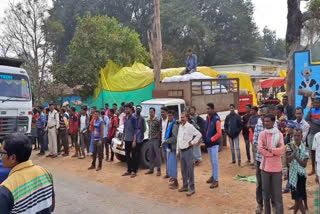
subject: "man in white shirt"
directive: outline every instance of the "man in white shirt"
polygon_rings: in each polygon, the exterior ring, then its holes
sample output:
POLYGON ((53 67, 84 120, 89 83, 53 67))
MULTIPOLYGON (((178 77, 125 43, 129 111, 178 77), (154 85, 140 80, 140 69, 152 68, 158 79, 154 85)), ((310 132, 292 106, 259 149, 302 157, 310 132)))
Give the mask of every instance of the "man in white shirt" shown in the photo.
POLYGON ((57 156, 57 132, 59 128, 59 114, 55 109, 55 107, 53 103, 50 103, 49 106, 50 112, 49 110, 48 117, 47 127, 48 133, 48 138, 49 146, 48 144, 49 152, 50 154, 46 156, 49 157, 56 158, 57 156))
MULTIPOLYGON (((161 143, 162 145, 165 141, 166 130, 168 125, 168 115, 167 117, 168 108, 166 107, 162 107, 161 110, 161 143)), ((162 162, 165 162, 166 164, 166 175, 162 178, 166 179, 169 178, 168 172, 168 168, 167 157, 168 155, 166 150, 165 147, 162 147, 161 150, 161 156, 162 162)))
POLYGON ((178 191, 181 192, 187 192, 187 196, 191 196, 195 193, 194 176, 193 154, 193 150, 192 147, 197 144, 202 136, 201 135, 201 134, 194 126, 187 122, 187 117, 186 113, 182 113, 181 116, 181 122, 179 128, 177 140, 177 154, 180 150, 181 174, 182 172, 183 182, 183 187, 178 191))
POLYGON ((81 110, 80 123, 80 150, 81 152, 80 159, 84 159, 85 157, 85 149, 86 147, 89 143, 89 138, 88 134, 90 123, 89 116, 87 113, 87 107, 83 106, 81 110))
POLYGON ((303 143, 306 143, 307 135, 308 135, 310 126, 309 125, 303 118, 304 114, 303 113, 303 108, 299 107, 297 107, 295 111, 295 114, 296 118, 295 122, 299 124, 299 128, 301 128, 303 132, 303 143))

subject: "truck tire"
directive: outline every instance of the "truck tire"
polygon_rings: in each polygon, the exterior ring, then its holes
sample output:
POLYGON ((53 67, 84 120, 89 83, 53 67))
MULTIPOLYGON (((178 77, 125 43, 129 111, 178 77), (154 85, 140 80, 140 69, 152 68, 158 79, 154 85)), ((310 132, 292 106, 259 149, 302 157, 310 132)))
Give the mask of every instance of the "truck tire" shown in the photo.
POLYGON ((116 158, 120 161, 122 162, 126 162, 126 157, 120 154, 116 153, 115 154, 116 158))
POLYGON ((139 164, 140 168, 144 169, 148 169, 150 166, 150 156, 149 145, 149 141, 145 141, 142 146, 141 148, 140 155, 140 159, 139 164))

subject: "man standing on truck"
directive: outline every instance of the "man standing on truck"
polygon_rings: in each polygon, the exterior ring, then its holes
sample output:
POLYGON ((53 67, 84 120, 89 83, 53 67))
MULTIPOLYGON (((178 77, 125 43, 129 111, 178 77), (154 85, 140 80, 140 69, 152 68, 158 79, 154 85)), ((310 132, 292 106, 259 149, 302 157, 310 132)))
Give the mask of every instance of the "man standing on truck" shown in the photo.
POLYGON ((239 135, 242 129, 241 121, 241 117, 235 112, 235 106, 234 104, 230 104, 230 113, 231 114, 227 115, 224 125, 224 129, 226 132, 229 138, 230 147, 231 147, 232 160, 232 164, 234 164, 236 163, 235 152, 235 146, 237 151, 238 165, 241 166, 241 155, 239 141, 239 135))
POLYGON ((155 115, 155 108, 151 107, 149 110, 149 118, 148 122, 149 130, 149 135, 150 155, 150 167, 149 171, 144 174, 153 174, 154 170, 154 167, 157 167, 157 176, 161 176, 161 150, 160 146, 161 142, 161 125, 159 120, 155 115))
POLYGON ((194 175, 193 151, 192 147, 199 142, 200 138, 202 137, 200 132, 192 125, 187 121, 187 112, 186 114, 185 112, 181 114, 181 122, 179 128, 177 140, 177 154, 180 150, 181 175, 182 173, 183 183, 183 187, 178 190, 180 192, 187 192, 187 196, 191 196, 195 194, 194 175))
POLYGON ((56 112, 55 107, 53 103, 50 103, 49 106, 50 112, 49 110, 48 117, 47 128, 48 132, 48 136, 49 146, 48 144, 49 152, 50 154, 46 156, 49 157, 56 158, 57 156, 57 134, 59 127, 59 115, 57 111, 56 112))
POLYGON ((251 110, 252 106, 249 104, 247 104, 246 107, 246 111, 245 115, 243 115, 241 119, 242 125, 242 132, 245 143, 246 148, 247 162, 249 165, 251 161, 250 149, 249 134, 249 130, 248 123, 251 116, 251 110))
POLYGON ((197 70, 197 57, 195 53, 194 55, 192 49, 189 49, 187 55, 186 66, 185 70, 181 73, 181 75, 188 74, 193 73, 191 72, 196 72, 197 70))
MULTIPOLYGON (((161 121, 160 119, 161 125, 161 144, 163 144, 165 140, 166 131, 168 124, 168 115, 167 117, 168 108, 166 107, 162 107, 161 110, 161 121)), ((165 148, 163 147, 161 147, 161 160, 166 163, 166 175, 164 176, 164 180, 165 179, 169 178, 168 171, 168 164, 167 160, 168 154, 165 148)))
POLYGON ((136 118, 133 114, 133 108, 130 104, 126 104, 125 107, 126 116, 125 117, 123 135, 122 143, 125 142, 125 152, 127 163, 127 171, 121 176, 127 176, 131 175, 132 172, 134 178, 136 175, 136 171, 134 171, 133 160, 134 149, 136 148, 136 125, 137 123, 136 118))
POLYGON ((203 135, 203 141, 204 141, 208 151, 210 159, 210 161, 212 169, 212 175, 207 181, 208 184, 212 184, 210 186, 211 189, 216 188, 219 186, 218 180, 219 176, 219 161, 218 157, 219 151, 220 138, 222 134, 220 117, 216 114, 213 103, 208 103, 207 106, 207 118, 205 123, 205 127, 203 135))

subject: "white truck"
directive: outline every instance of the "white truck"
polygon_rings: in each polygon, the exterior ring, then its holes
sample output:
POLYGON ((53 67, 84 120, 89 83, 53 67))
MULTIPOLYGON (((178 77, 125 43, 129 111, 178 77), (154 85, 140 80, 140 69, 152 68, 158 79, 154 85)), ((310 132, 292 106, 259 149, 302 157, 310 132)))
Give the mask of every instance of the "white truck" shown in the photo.
POLYGON ((32 111, 32 96, 29 79, 28 75, 26 71, 20 67, 23 61, 17 59, 5 58, 0 57, 0 142, 3 140, 4 136, 9 134, 18 132, 30 135, 31 131, 32 111))

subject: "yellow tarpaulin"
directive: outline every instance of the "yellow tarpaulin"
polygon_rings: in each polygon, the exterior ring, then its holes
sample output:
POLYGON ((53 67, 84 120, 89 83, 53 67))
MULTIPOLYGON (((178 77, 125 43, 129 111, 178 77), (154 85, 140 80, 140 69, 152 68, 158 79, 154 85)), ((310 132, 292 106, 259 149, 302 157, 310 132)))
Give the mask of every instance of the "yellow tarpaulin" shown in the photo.
MULTIPOLYGON (((153 70, 150 68, 140 63, 136 63, 131 67, 121 67, 117 65, 111 61, 109 61, 105 68, 100 71, 100 76, 97 89, 95 91, 94 97, 96 98, 102 90, 114 92, 131 91, 143 88, 153 83, 154 79, 153 70)), ((197 70, 203 74, 211 77, 216 78, 221 74, 224 74, 228 76, 228 78, 239 78, 240 82, 240 89, 247 89, 253 96, 253 105, 257 105, 257 100, 256 96, 251 80, 250 75, 246 73, 236 72, 218 72, 209 67, 198 67, 197 70)), ((166 77, 170 77, 178 75, 186 68, 181 68, 177 68, 163 69, 161 72, 161 81, 166 77)))

